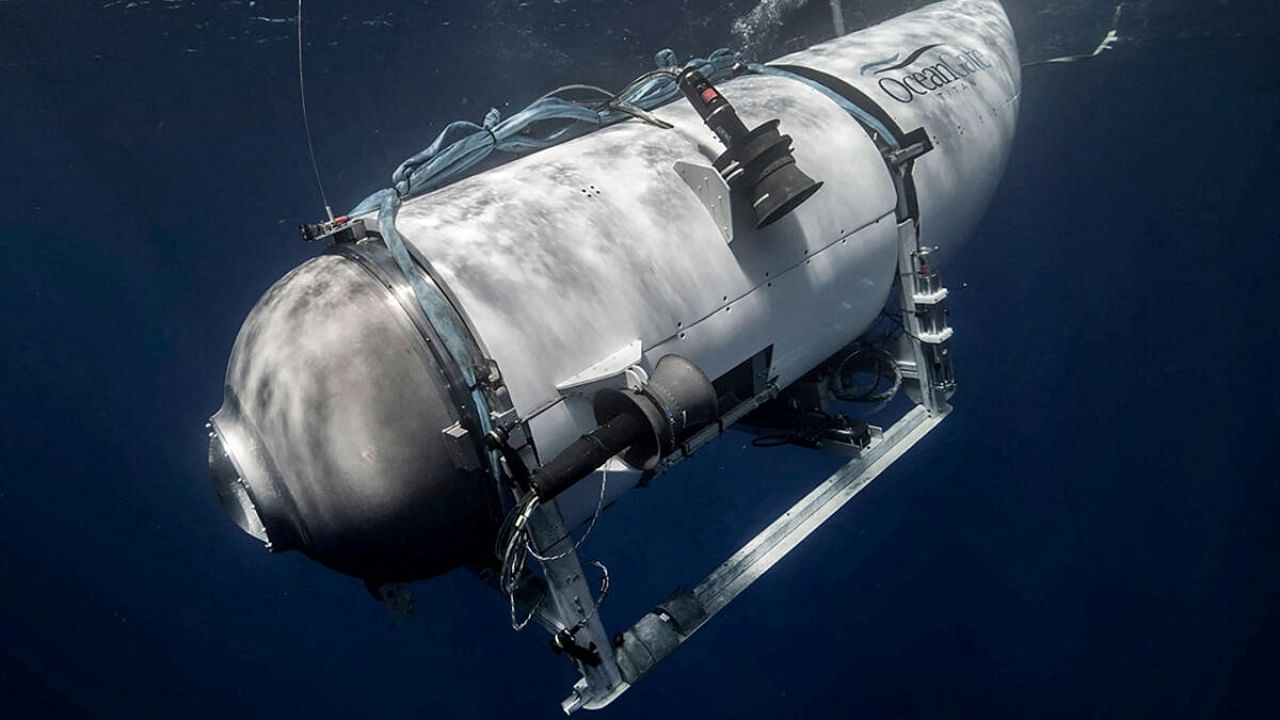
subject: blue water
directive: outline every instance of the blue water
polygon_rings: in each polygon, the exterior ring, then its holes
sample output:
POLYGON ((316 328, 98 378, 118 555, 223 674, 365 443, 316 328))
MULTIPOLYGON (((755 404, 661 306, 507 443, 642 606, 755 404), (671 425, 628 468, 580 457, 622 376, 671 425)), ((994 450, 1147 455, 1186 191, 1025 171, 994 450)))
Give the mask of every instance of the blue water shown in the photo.
MULTIPOLYGON (((1001 189, 963 256, 950 259, 955 354, 961 385, 954 417, 612 708, 607 717, 1271 717, 1280 641, 1280 476, 1271 453, 1280 439, 1279 325, 1273 296, 1279 279, 1280 14, 1265 2, 1129 2, 1118 48, 1093 62, 1027 70, 1018 138, 1001 189)), ((416 585, 418 615, 398 624, 355 583, 293 554, 270 556, 223 517, 206 482, 204 418, 219 405, 226 357, 243 316, 270 282, 315 251, 296 240, 294 224, 320 215, 297 113, 293 38, 290 2, 55 2, 0 0, 0 144, 4 422, 0 440, 0 714, 10 717, 553 717, 575 674, 537 629, 511 633, 502 599, 463 572, 416 585)), ((652 51, 669 45, 685 56, 744 41, 761 57, 829 34, 824 2, 783 2, 778 22, 734 33, 752 0, 389 2, 338 3, 310 2, 308 80, 321 168, 337 205, 363 198, 446 121, 517 103, 569 80, 616 86, 649 66, 652 51)), ((586 553, 607 561, 615 579, 604 617, 620 629, 680 583, 692 583, 833 465, 796 449, 755 450, 733 436, 609 513, 586 553)), ((1026 59, 1092 48, 1112 15, 1108 2, 1008 0, 1026 59)), ((851 28, 890 16, 902 2, 844 2, 851 28)))

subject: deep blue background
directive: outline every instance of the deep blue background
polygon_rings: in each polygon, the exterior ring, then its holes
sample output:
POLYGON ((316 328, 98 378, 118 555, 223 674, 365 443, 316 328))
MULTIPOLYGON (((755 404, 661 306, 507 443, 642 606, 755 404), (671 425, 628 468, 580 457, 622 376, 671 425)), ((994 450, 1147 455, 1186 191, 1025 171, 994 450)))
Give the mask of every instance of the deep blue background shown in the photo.
MULTIPOLYGON (((1280 20, 1270 2, 1130 2, 1119 47, 1093 63, 1028 69, 1018 136, 1003 186, 963 256, 950 259, 955 349, 961 386, 953 418, 614 707, 613 717, 1270 717, 1280 631, 1280 480, 1272 453, 1280 439, 1280 383, 1276 381, 1280 131, 1280 20)), ((204 418, 218 406, 226 357, 242 317, 272 280, 311 254, 291 228, 318 215, 297 114, 291 29, 287 1, 87 3, 0 0, 0 157, 4 413, 0 444, 0 713, 43 716, 342 717, 377 712, 389 717, 557 716, 573 670, 548 652, 540 630, 512 634, 502 600, 463 572, 418 585, 418 616, 398 625, 354 583, 294 555, 270 556, 223 518, 206 483, 204 418)), ((309 11, 309 82, 320 161, 337 206, 352 204, 444 123, 575 80, 616 86, 648 66, 653 49, 672 45, 683 55, 735 42, 730 24, 752 1, 373 3, 316 2, 309 11)), ((605 618, 620 628, 673 588, 702 574, 834 465, 799 451, 750 449, 733 436, 611 512, 588 548, 615 576, 605 618)), ((1007 2, 1026 58, 1092 47, 1111 15, 1107 2, 1007 2)), ((825 36, 822 2, 749 39, 765 50, 825 36)), ((851 26, 889 16, 895 2, 844 3, 851 26)))

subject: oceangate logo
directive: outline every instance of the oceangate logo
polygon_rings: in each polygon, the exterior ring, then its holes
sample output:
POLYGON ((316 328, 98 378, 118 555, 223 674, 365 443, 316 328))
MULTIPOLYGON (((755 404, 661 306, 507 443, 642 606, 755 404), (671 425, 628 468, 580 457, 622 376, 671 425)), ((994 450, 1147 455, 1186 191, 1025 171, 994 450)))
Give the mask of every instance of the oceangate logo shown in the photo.
MULTIPOLYGON (((909 103, 915 99, 943 89, 973 74, 993 67, 977 49, 964 49, 957 52, 941 51, 925 62, 931 63, 921 69, 913 70, 896 77, 884 77, 877 82, 883 92, 898 102, 909 103)), ((916 49, 900 61, 901 53, 896 53, 890 57, 868 63, 860 68, 860 75, 882 75, 910 67, 930 51, 944 46, 940 44, 929 44, 916 49)))

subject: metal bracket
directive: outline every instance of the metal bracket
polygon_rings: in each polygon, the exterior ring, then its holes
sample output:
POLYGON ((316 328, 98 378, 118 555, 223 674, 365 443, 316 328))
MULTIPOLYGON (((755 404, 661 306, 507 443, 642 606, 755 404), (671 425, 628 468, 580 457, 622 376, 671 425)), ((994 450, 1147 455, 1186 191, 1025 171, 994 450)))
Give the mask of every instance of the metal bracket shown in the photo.
POLYGON ((933 148, 930 142, 926 139, 886 153, 886 158, 890 164, 896 167, 901 167, 925 154, 933 148))
POLYGON ((912 397, 932 413, 940 413, 955 390, 955 381, 947 342, 954 333, 947 323, 947 311, 944 302, 948 293, 931 261, 934 250, 920 245, 917 221, 911 219, 899 223, 899 269, 902 322, 904 333, 900 341, 898 363, 904 377, 914 380, 917 387, 912 397))
POLYGON ((461 422, 456 422, 442 431, 442 436, 447 451, 455 467, 468 472, 478 470, 482 467, 480 458, 477 451, 477 445, 466 428, 462 426, 461 422))
POLYGON ((589 396, 607 383, 620 387, 624 385, 631 386, 637 382, 642 383, 647 380, 647 375, 639 366, 642 360, 642 341, 636 339, 587 368, 557 384, 556 389, 563 395, 589 396))
POLYGON ((713 166, 684 161, 678 161, 673 165, 676 172, 695 194, 707 210, 723 237, 726 243, 732 243, 734 239, 730 188, 722 175, 713 166))
POLYGON ((573 657, 582 677, 571 696, 563 705, 566 713, 585 707, 602 707, 612 701, 623 684, 613 650, 578 555, 574 548, 572 535, 565 525, 557 503, 553 501, 542 505, 530 518, 528 526, 532 545, 545 560, 541 560, 546 586, 546 596, 551 602, 550 607, 542 607, 539 622, 556 628, 553 637, 568 628, 580 627, 573 638, 577 645, 584 648, 594 647, 598 662, 585 662, 582 657, 573 657))
POLYGON ((344 244, 353 243, 368 237, 374 233, 368 227, 365 219, 352 220, 345 215, 329 221, 313 224, 301 224, 299 228, 304 241, 309 242, 323 240, 329 240, 337 244, 344 244))

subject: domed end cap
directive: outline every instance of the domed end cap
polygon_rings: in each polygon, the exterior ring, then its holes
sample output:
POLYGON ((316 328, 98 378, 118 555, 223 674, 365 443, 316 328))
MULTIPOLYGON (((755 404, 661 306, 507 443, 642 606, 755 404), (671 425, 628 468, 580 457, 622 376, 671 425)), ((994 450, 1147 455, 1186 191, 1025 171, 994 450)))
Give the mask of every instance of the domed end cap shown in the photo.
POLYGON ((211 421, 211 477, 221 504, 237 525, 275 550, 297 549, 322 564, 351 576, 382 583, 423 579, 489 556, 498 517, 493 484, 483 472, 463 470, 454 463, 443 431, 460 421, 461 411, 451 398, 448 380, 406 309, 373 272, 351 257, 324 255, 304 263, 269 289, 245 320, 229 361, 223 409, 211 421))

